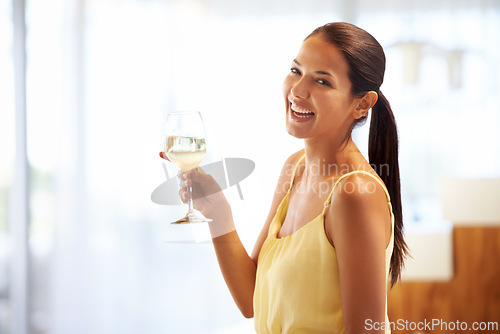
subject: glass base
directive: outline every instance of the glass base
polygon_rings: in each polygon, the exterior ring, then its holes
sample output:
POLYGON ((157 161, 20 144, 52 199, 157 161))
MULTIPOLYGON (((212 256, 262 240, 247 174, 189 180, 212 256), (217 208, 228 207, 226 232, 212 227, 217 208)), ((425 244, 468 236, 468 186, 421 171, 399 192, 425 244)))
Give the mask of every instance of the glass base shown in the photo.
POLYGON ((212 222, 212 219, 207 218, 203 216, 200 212, 194 210, 189 212, 188 212, 186 216, 176 221, 171 223, 172 224, 182 224, 201 223, 205 223, 212 222))

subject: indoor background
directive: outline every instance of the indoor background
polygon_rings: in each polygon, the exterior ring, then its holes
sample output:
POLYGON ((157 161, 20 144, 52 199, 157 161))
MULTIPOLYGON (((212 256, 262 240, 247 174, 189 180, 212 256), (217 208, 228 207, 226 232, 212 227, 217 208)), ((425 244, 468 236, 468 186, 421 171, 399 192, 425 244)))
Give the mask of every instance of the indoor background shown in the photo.
MULTIPOLYGON (((382 90, 391 103, 399 126, 401 180, 406 231, 413 258, 408 260, 402 286, 410 290, 404 296, 420 291, 411 284, 451 284, 457 274, 457 252, 461 247, 455 238, 456 224, 492 227, 494 251, 482 255, 479 241, 477 255, 499 264, 500 184, 500 1, 313 0, 309 1, 149 0, 0 0, 0 334, 253 333, 253 320, 243 319, 224 284, 205 226, 173 226, 168 223, 184 214, 186 207, 154 204, 150 198, 152 191, 177 171, 157 156, 163 145, 163 126, 168 110, 201 110, 206 125, 208 153, 202 165, 232 156, 255 161, 255 171, 239 184, 242 198, 236 186, 226 188, 241 238, 249 253, 267 216, 277 177, 286 158, 301 147, 302 142, 287 135, 284 125, 284 101, 281 90, 282 81, 304 38, 316 27, 332 21, 347 21, 362 27, 376 37, 385 49, 388 64, 382 90)), ((478 301, 486 309, 478 317, 500 320, 498 270, 489 274, 484 291, 497 291, 494 301, 478 301)), ((368 125, 356 130, 355 141, 366 154, 368 125)), ((396 299, 416 317, 425 316, 409 298, 396 299)), ((452 302, 451 292, 435 295, 439 303, 452 302)), ((467 312, 467 299, 452 301, 467 312)), ((451 316, 447 307, 432 316, 451 316)))

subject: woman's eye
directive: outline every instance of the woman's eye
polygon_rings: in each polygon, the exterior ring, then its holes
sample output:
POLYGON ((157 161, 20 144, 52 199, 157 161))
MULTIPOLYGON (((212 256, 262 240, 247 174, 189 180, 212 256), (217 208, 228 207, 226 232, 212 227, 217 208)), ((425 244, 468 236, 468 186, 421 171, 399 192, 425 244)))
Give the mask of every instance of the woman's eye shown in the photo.
POLYGON ((321 84, 326 86, 331 87, 331 84, 327 81, 323 79, 318 79, 317 82, 321 84))
POLYGON ((292 68, 289 70, 293 73, 301 75, 299 74, 301 74, 299 70, 296 68, 292 68))

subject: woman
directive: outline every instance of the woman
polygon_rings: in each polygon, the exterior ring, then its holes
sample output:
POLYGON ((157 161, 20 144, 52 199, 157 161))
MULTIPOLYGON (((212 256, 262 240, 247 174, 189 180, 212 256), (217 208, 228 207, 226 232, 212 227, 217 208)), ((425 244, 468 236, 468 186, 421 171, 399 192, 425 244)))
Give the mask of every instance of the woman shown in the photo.
POLYGON ((278 182, 270 212, 251 256, 247 254, 234 228, 230 206, 214 180, 199 168, 181 175, 181 199, 186 200, 186 187, 193 186, 194 206, 213 221, 210 225, 215 251, 225 280, 236 303, 245 317, 255 317, 255 328, 258 333, 384 333, 387 317, 387 284, 389 277, 392 285, 398 280, 407 249, 402 233, 403 228, 400 194, 397 129, 389 103, 380 91, 385 69, 385 56, 379 43, 367 32, 348 23, 332 23, 318 28, 306 38, 284 82, 283 88, 286 110, 286 127, 289 134, 304 140, 305 148, 287 158, 278 182), (365 120, 370 109, 372 113, 369 141, 369 165, 351 138, 352 129, 365 120))

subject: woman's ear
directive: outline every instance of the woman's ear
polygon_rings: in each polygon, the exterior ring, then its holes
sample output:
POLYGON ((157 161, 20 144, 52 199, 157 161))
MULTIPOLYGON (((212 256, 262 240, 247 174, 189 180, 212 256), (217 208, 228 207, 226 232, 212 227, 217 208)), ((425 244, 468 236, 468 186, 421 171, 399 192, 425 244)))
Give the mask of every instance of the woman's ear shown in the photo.
POLYGON ((357 107, 356 108, 353 113, 353 117, 356 119, 359 119, 367 114, 370 109, 374 106, 378 99, 378 94, 374 91, 368 91, 363 97, 359 98, 357 107))

